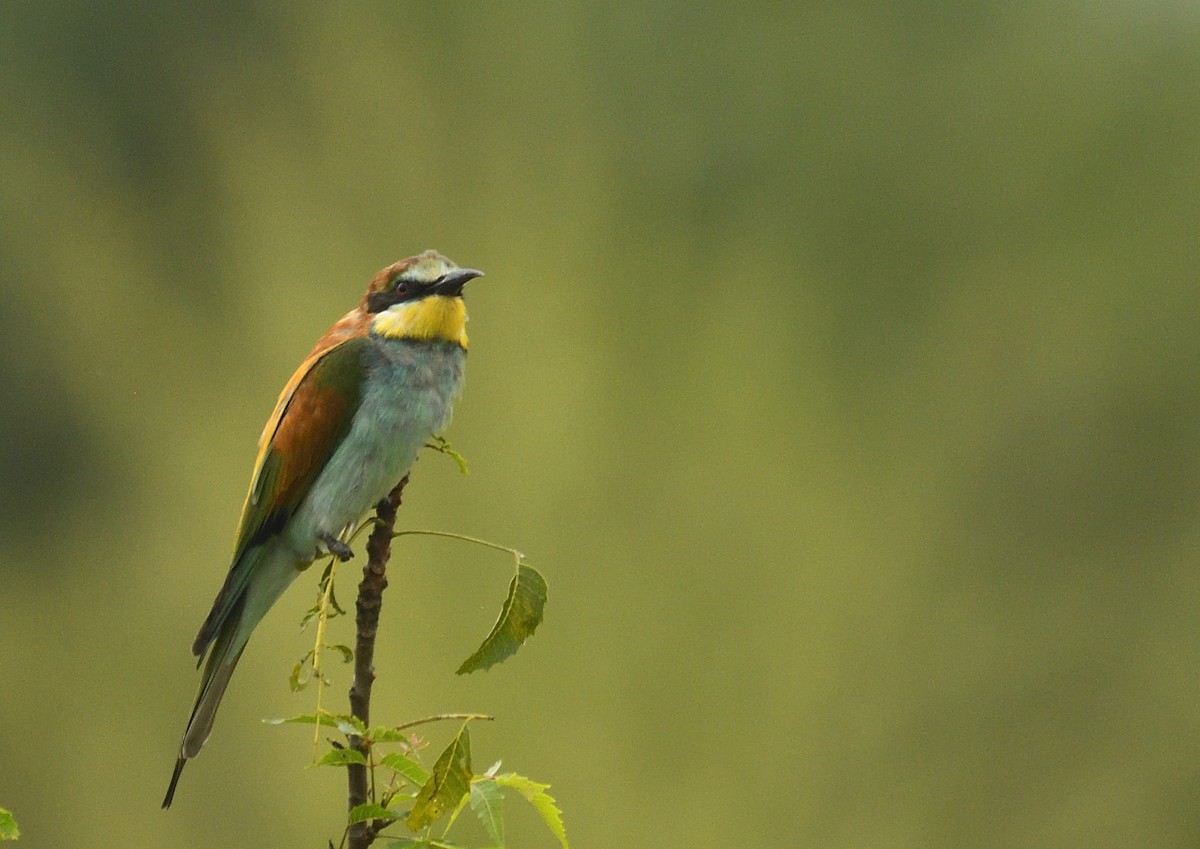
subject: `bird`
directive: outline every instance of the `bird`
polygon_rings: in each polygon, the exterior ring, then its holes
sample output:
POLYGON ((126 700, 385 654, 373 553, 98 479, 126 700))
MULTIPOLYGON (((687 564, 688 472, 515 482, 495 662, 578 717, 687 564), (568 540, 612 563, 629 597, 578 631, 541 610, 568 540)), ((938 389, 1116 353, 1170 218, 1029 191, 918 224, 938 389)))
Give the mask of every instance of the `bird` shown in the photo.
POLYGON ((427 250, 386 267, 375 275, 358 305, 330 327, 287 382, 260 437, 257 458, 237 528, 231 567, 191 647, 204 671, 162 807, 170 808, 186 761, 197 756, 211 732, 218 707, 253 630, 294 579, 320 557, 332 555, 345 562, 354 554, 343 538, 346 530, 392 490, 413 464, 421 447, 449 424, 453 404, 460 394, 468 342, 463 289, 470 280, 483 276, 482 271, 460 267, 437 251, 427 250))

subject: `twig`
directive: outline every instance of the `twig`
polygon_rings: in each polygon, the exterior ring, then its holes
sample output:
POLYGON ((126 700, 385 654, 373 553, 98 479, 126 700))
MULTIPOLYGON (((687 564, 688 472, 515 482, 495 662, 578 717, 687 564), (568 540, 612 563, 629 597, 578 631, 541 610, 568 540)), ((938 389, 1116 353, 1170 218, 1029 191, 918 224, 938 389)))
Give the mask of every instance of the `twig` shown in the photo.
MULTIPOLYGON (((334 585, 338 560, 336 557, 330 557, 327 579, 318 605, 319 611, 315 642, 312 657, 313 676, 316 681, 316 707, 315 712, 319 717, 320 713, 325 680, 321 667, 321 651, 324 647, 324 634, 329 615, 329 605, 334 585)), ((312 760, 315 764, 318 757, 318 751, 322 727, 318 722, 314 727, 313 752, 312 760)))
POLYGON ((398 731, 428 723, 459 719, 464 720, 474 720, 493 721, 495 716, 475 713, 443 713, 405 722, 391 727, 391 730, 398 731))
MULTIPOLYGON (((373 657, 383 590, 387 587, 386 568, 389 558, 395 518, 408 477, 406 474, 389 495, 376 506, 375 526, 367 541, 368 561, 364 568, 356 603, 356 637, 354 679, 349 692, 351 714, 361 720, 365 727, 369 727, 371 689, 375 677, 373 657)), ((368 767, 362 764, 352 764, 347 767, 348 785, 348 803, 350 809, 368 802, 368 767)), ((367 849, 376 838, 380 824, 362 821, 349 826, 349 849, 367 849)), ((369 760, 368 746, 359 736, 350 736, 350 747, 360 752, 369 760)))

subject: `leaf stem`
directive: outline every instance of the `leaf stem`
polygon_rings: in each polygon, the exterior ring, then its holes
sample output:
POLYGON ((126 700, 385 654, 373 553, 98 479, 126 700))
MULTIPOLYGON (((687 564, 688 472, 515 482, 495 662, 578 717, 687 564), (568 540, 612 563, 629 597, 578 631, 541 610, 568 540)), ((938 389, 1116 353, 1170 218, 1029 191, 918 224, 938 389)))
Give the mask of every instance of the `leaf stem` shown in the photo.
POLYGON ((480 545, 494 550, 506 552, 514 556, 518 564, 524 560, 524 554, 513 548, 501 545, 479 538, 457 533, 427 530, 407 530, 392 533, 392 538, 408 535, 421 535, 452 539, 480 545))

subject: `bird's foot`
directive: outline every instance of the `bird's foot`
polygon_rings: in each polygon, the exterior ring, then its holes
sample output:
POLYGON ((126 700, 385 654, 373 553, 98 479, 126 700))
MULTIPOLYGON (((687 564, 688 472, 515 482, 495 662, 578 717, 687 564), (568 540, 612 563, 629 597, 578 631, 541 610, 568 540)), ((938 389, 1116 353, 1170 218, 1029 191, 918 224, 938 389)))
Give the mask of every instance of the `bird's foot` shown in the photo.
POLYGON ((324 543, 329 552, 343 562, 350 560, 353 556, 353 552, 349 545, 344 542, 333 535, 325 532, 318 533, 318 539, 324 543))

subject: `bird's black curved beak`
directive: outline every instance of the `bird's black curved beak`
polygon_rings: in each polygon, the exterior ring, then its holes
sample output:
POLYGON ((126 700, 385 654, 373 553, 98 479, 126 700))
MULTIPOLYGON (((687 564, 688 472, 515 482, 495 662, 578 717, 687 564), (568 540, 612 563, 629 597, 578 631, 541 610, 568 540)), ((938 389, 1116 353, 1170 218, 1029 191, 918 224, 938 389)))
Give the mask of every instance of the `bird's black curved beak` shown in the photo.
POLYGON ((451 271, 441 277, 433 287, 436 294, 447 296, 460 296, 466 283, 473 279, 484 276, 482 271, 466 268, 451 271))

